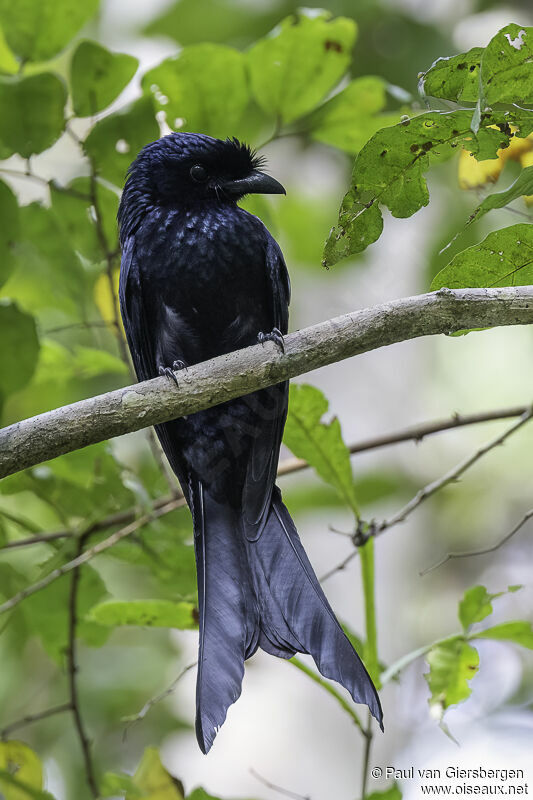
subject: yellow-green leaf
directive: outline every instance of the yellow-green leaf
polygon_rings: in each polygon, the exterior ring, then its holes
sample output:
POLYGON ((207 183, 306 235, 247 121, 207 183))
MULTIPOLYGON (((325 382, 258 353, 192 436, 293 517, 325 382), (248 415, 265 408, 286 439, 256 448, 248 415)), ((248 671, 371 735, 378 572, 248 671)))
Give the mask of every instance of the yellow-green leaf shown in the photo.
MULTIPOLYGON (((5 741, 0 743, 0 770, 4 770, 19 783, 39 792, 43 789, 43 773, 41 761, 35 752, 25 744, 19 741, 5 741)), ((0 773, 0 796, 5 795, 6 800, 27 800, 31 795, 25 789, 17 787, 15 783, 11 784, 6 777, 0 773)), ((40 796, 35 793, 35 797, 40 796)))
POLYGON ((164 627, 183 629, 192 629, 197 627, 197 616, 195 606, 189 602, 172 602, 167 600, 149 599, 141 600, 114 600, 106 601, 95 606, 90 611, 87 618, 106 626, 117 626, 126 625, 164 627))
MULTIPOLYGON (((143 793, 144 800, 184 800, 184 791, 181 782, 167 771, 162 764, 157 750, 151 747, 146 749, 134 776, 134 782, 143 793)), ((125 800, 135 800, 139 796, 134 793, 128 791, 125 800)))

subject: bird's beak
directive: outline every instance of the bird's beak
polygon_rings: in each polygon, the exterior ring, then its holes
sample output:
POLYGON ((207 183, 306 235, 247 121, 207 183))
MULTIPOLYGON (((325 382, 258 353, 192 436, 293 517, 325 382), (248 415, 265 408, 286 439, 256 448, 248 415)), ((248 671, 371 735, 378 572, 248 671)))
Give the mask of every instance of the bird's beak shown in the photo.
POLYGON ((231 180, 222 184, 221 187, 225 192, 231 195, 240 196, 247 194, 257 193, 270 194, 286 194, 284 187, 274 178, 258 170, 254 170, 246 177, 239 180, 231 180))

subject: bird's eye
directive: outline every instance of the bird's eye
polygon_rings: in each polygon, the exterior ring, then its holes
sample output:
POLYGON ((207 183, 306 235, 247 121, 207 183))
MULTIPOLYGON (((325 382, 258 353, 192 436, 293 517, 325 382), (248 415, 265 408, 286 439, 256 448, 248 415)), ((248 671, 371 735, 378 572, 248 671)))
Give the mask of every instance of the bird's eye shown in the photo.
POLYGON ((190 172, 191 177, 194 181, 199 183, 203 182, 208 178, 208 174, 205 168, 201 164, 196 164, 191 167, 190 172))

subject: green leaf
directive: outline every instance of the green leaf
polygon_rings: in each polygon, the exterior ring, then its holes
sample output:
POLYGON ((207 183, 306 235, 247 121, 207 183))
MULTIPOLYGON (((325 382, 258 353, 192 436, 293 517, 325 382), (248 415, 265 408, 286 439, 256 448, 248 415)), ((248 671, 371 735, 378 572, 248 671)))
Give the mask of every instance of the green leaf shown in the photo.
POLYGON ((144 599, 127 601, 117 600, 109 600, 94 606, 88 614, 88 619, 93 620, 102 625, 114 627, 124 625, 163 627, 182 629, 194 629, 198 626, 196 607, 191 603, 182 601, 176 603, 166 600, 144 599))
POLYGON ((484 102, 489 105, 496 103, 533 103, 533 71, 531 63, 533 59, 533 27, 522 27, 516 24, 509 24, 495 35, 484 50, 481 61, 481 89, 484 102))
POLYGON ((53 211, 57 225, 64 233, 75 250, 90 261, 99 262, 105 259, 105 249, 95 222, 95 208, 91 198, 93 188, 100 216, 102 228, 108 251, 113 252, 118 248, 118 230, 116 221, 119 199, 118 195, 99 181, 92 182, 87 176, 74 179, 66 188, 52 184, 50 191, 53 211))
POLYGON ((522 170, 517 179, 513 182, 509 188, 501 192, 493 193, 486 197, 470 216, 467 225, 480 218, 489 211, 494 209, 503 207, 522 196, 533 194, 533 166, 528 166, 522 170))
POLYGON ((290 123, 312 110, 340 80, 349 66, 357 29, 354 20, 342 17, 333 18, 330 12, 317 9, 299 11, 283 20, 267 37, 258 41, 248 53, 252 90, 258 103, 265 112, 278 118, 283 123, 290 123))
POLYGON ((440 718, 449 706, 458 704, 467 699, 471 693, 470 681, 478 671, 479 663, 479 656, 476 650, 460 637, 438 645, 428 653, 427 658, 430 669, 425 675, 431 694, 429 705, 436 710, 440 718))
POLYGON ((283 0, 283 6, 262 4, 246 5, 236 0, 183 0, 164 9, 162 14, 149 22, 143 33, 149 37, 157 36, 172 37, 182 46, 208 42, 213 42, 229 44, 242 48, 251 44, 260 37, 265 35, 278 22, 288 2, 283 0))
POLYGON ((106 772, 102 777, 99 787, 101 797, 114 797, 128 793, 129 798, 139 798, 146 797, 145 793, 141 788, 137 786, 132 776, 124 773, 120 773, 106 772))
POLYGON ((0 78, 0 107, 11 111, 0 115, 0 143, 4 145, 10 153, 18 153, 25 158, 45 150, 52 146, 62 133, 65 125, 64 110, 67 96, 65 86, 61 79, 54 74, 44 72, 24 78, 0 78))
POLYGON ((120 187, 124 182, 127 169, 136 156, 139 150, 146 144, 159 138, 159 127, 156 121, 151 98, 143 97, 130 106, 126 111, 106 117, 94 127, 85 142, 85 148, 89 157, 93 162, 99 175, 120 187))
POLYGON ((22 742, 13 740, 0 742, 0 796, 5 795, 6 800, 28 800, 28 798, 43 798, 43 773, 41 761, 35 752, 22 742), (9 776, 13 777, 13 782, 9 781, 9 776))
POLYGON ((533 284, 533 226, 522 223, 492 232, 479 244, 458 253, 448 265, 436 275, 431 285, 432 290, 440 288, 485 287, 527 285, 533 284))
POLYGON ((100 0, 86 0, 82 2, 75 0, 18 0, 15 4, 9 0, 0 0, 0 17, 6 40, 11 49, 24 61, 46 61, 67 46, 72 38, 89 19, 95 14, 100 0))
POLYGON ((476 102, 479 94, 479 75, 481 59, 484 49, 476 46, 467 52, 448 58, 439 58, 432 65, 420 78, 418 88, 422 97, 430 96, 457 102, 476 102))
POLYGON ((512 118, 503 114, 486 115, 476 135, 471 130, 472 112, 460 110, 451 113, 429 112, 378 131, 362 149, 356 159, 352 176, 352 185, 341 206, 338 224, 332 229, 324 251, 324 266, 330 266, 342 258, 361 251, 378 238, 382 224, 378 203, 387 206, 395 217, 405 218, 412 215, 429 202, 429 192, 424 176, 431 163, 444 161, 452 156, 460 145, 480 159, 495 157, 499 148, 508 146, 510 130, 505 120, 521 125, 521 135, 526 136, 533 127, 533 115, 521 112, 512 118), (503 126, 504 132, 499 129, 495 125, 503 126))
POLYGON ((138 59, 128 54, 111 52, 96 42, 88 41, 82 41, 78 46, 73 54, 70 70, 71 89, 74 112, 79 116, 92 116, 112 103, 124 89, 133 77, 138 67, 138 59))
POLYGON ((365 76, 352 81, 341 91, 309 115, 304 124, 305 128, 310 130, 312 138, 351 153, 357 153, 374 133, 385 125, 399 122, 399 113, 384 115, 379 115, 386 103, 386 84, 381 78, 373 76, 365 76))
POLYGON ((19 65, 14 55, 8 46, 1 28, 0 29, 0 74, 9 74, 11 75, 17 73, 19 65))
MULTIPOLYGON (((143 797, 147 800, 184 800, 184 793, 183 786, 179 780, 170 775, 162 764, 158 752, 155 748, 150 747, 145 750, 134 777, 135 784, 144 792, 143 797)), ((128 792, 125 800, 134 800, 136 795, 128 792)))
POLYGON ((110 374, 129 375, 129 367, 122 359, 104 350, 80 346, 76 346, 74 353, 74 358, 76 371, 81 379, 88 379, 105 374, 110 374))
POLYGON ((19 209, 20 231, 15 249, 17 266, 4 288, 5 293, 17 297, 25 308, 33 312, 46 308, 69 314, 76 319, 83 318, 87 300, 87 276, 79 260, 72 249, 68 236, 58 224, 53 210, 44 207, 36 202, 19 209))
POLYGON ((17 200, 10 188, 4 183, 0 181, 0 218, 2 221, 0 228, 0 287, 4 284, 11 273, 15 262, 14 255, 14 244, 18 236, 19 226, 19 216, 17 200))
POLYGON ((402 794, 400 789, 397 783, 394 783, 388 788, 382 791, 378 791, 365 795, 365 800, 401 800, 402 794))
POLYGON ((184 48, 177 56, 167 59, 144 76, 142 83, 144 91, 153 95, 157 107, 165 112, 169 126, 176 129, 199 132, 222 138, 235 135, 249 100, 249 94, 245 55, 227 46, 206 43, 184 48))
POLYGON ((0 769, 0 789, 4 788, 5 794, 2 792, 1 796, 2 800, 31 800, 54 800, 53 796, 49 793, 35 788, 11 774, 9 770, 0 769))
POLYGON ((357 509, 349 452, 342 438, 340 423, 336 417, 328 423, 321 422, 321 418, 328 410, 329 404, 322 392, 315 387, 304 384, 292 384, 289 393, 289 414, 285 428, 284 442, 297 457, 302 458, 312 465, 320 477, 335 488, 348 506, 353 510, 357 509))
POLYGON ((516 621, 514 622, 509 622, 494 626, 483 631, 475 634, 473 638, 484 638, 498 640, 510 641, 520 645, 528 649, 533 649, 533 627, 530 621, 516 621))
POLYGON ((29 382, 34 372, 39 354, 39 343, 34 318, 22 310, 12 301, 5 299, 0 299, 0 338, 2 345, 0 352, 0 396, 6 397, 7 395, 19 390, 29 382))
MULTIPOLYGON (((52 660, 59 664, 63 663, 67 646, 68 616, 69 595, 72 576, 66 575, 56 580, 43 590, 27 598, 21 606, 27 626, 31 633, 41 639, 44 648, 52 660)), ((106 642, 110 630, 91 619, 85 619, 86 614, 106 593, 105 585, 97 572, 90 567, 85 566, 81 572, 77 611, 78 618, 77 635, 88 645, 98 647, 106 642)), ((58 555, 49 560, 42 571, 42 575, 46 574, 66 559, 58 555)), ((70 547, 66 558, 73 557, 70 547)))
POLYGON ((484 586, 479 585, 470 588, 465 592, 464 596, 459 605, 459 618, 465 631, 473 624, 482 620, 493 612, 492 601, 504 593, 489 594, 484 586))
POLYGON ((368 204, 362 203, 355 199, 356 191, 351 189, 344 197, 339 213, 338 223, 332 227, 324 248, 322 265, 327 268, 343 259, 364 251, 371 244, 378 240, 383 230, 383 217, 378 203, 370 201, 368 204))

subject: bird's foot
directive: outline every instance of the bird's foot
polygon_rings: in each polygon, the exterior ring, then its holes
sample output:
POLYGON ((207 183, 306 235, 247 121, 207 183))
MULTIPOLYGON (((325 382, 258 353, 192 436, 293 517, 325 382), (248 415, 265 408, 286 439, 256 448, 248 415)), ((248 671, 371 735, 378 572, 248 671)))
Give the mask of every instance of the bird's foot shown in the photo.
POLYGON ((273 328, 271 332, 269 333, 260 332, 257 337, 258 343, 263 345, 267 341, 273 341, 281 352, 285 354, 285 346, 283 334, 281 332, 278 328, 273 328))
POLYGON ((179 371, 183 369, 187 369, 187 364, 183 361, 178 359, 174 361, 171 368, 167 366, 159 365, 159 375, 168 377, 170 379, 179 387, 178 381, 175 372, 179 371))

